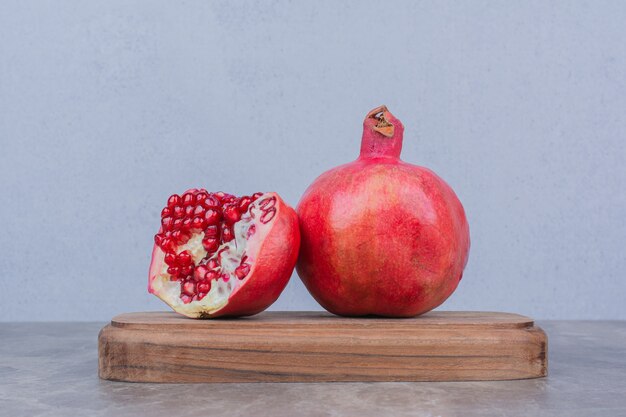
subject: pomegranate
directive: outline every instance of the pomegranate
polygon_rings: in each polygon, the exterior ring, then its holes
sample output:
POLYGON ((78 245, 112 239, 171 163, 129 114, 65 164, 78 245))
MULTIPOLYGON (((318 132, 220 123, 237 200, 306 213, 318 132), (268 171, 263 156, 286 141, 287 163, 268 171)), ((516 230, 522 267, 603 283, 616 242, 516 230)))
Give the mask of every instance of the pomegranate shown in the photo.
POLYGON ((329 170, 316 179, 304 194, 296 209, 299 217, 302 242, 296 270, 311 294, 327 310, 338 315, 352 316, 375 315, 393 317, 411 317, 427 312, 444 302, 457 287, 467 261, 470 243, 468 226, 463 207, 452 189, 433 172, 426 168, 400 161, 404 126, 382 105, 371 111, 365 118, 360 154, 356 161, 329 170))
POLYGON ((244 316, 256 314, 266 309, 276 300, 288 282, 296 262, 300 240, 296 213, 275 193, 256 193, 251 196, 236 197, 222 192, 210 193, 203 189, 191 189, 180 195, 171 195, 161 213, 161 228, 156 236, 149 273, 148 291, 161 299, 177 312, 192 318, 209 318, 221 316, 244 316))

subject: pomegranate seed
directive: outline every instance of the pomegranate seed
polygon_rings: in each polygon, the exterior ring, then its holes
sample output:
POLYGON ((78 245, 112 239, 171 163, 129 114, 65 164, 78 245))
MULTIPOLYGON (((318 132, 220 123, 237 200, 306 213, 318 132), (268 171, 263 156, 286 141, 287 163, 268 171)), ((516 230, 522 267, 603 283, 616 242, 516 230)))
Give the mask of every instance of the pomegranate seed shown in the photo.
POLYGON ((246 238, 248 239, 252 236, 253 236, 256 230, 256 225, 252 224, 248 229, 246 234, 246 238))
POLYGON ((172 217, 168 216, 167 216, 162 219, 162 223, 161 221, 164 230, 168 230, 172 228, 174 220, 172 217))
POLYGON ((203 292, 199 292, 197 295, 197 299, 200 300, 202 300, 206 295, 207 294, 203 292))
POLYGON ((201 217, 194 217, 192 221, 191 219, 191 227, 192 229, 201 230, 203 226, 204 222, 203 218, 201 217))
POLYGON ((176 264, 176 257, 175 253, 171 252, 167 252, 164 259, 166 264, 169 266, 175 266, 176 264))
POLYGON ((177 258, 180 265, 187 265, 191 264, 192 260, 192 257, 189 251, 183 251, 178 254, 177 258))
POLYGON ((173 249, 174 245, 172 239, 168 238, 164 238, 162 239, 161 240, 161 248, 166 250, 171 249, 173 249))
POLYGON ((187 265, 180 268, 180 275, 186 277, 191 276, 194 270, 194 266, 192 265, 187 265))
POLYGON ((187 192, 183 194, 182 198, 182 202, 183 206, 189 206, 194 204, 195 202, 195 196, 194 194, 190 192, 187 192))
POLYGON ((217 272, 212 270, 210 270, 205 274, 204 278, 205 280, 210 281, 214 279, 216 279, 221 275, 217 272))
POLYGON ((217 210, 213 209, 208 209, 205 214, 205 223, 208 225, 215 225, 219 223, 221 219, 221 215, 220 214, 217 210))
POLYGON ((235 199, 235 196, 231 194, 220 191, 213 194, 216 197, 223 203, 226 202, 230 202, 235 199))
POLYGON ((240 198, 238 206, 239 211, 243 214, 244 213, 248 210, 250 203, 251 205, 252 200, 250 197, 246 196, 240 198))
POLYGON ((178 244, 182 243, 182 242, 187 239, 184 239, 185 236, 184 233, 180 230, 174 230, 172 233, 172 241, 178 243, 178 244))
POLYGON ((208 253, 214 253, 219 247, 219 240, 216 238, 204 238, 202 242, 203 246, 208 253))
POLYGON ((220 203, 218 199, 214 196, 209 196, 202 202, 202 206, 207 209, 212 208, 216 208, 220 206, 220 203))
POLYGON ((193 215, 196 216, 203 216, 206 210, 203 206, 199 205, 197 206, 196 206, 193 212, 193 215))
POLYGON ((233 224, 240 220, 241 216, 241 214, 238 208, 235 204, 228 204, 223 207, 223 217, 225 222, 229 224, 233 224))
POLYGON ((194 208, 193 206, 185 206, 184 210, 185 212, 185 217, 187 217, 188 218, 193 216, 194 208))
POLYGON ((161 214, 161 218, 167 217, 171 215, 171 209, 169 207, 165 207, 162 211, 161 214))
POLYGON ((222 225, 222 241, 224 242, 228 242, 234 239, 234 234, 231 228, 225 223, 223 224, 222 225))
POLYGON ((267 198, 260 202, 259 206, 261 209, 268 210, 274 207, 276 202, 276 198, 274 197, 269 197, 271 198, 267 198))
POLYGON ((185 218, 182 223, 181 228, 181 229, 185 231, 189 231, 191 229, 192 225, 192 219, 190 218, 185 218))
POLYGON ((175 205, 173 209, 174 217, 179 218, 185 217, 184 216, 185 212, 183 207, 178 205, 176 207, 175 205))
POLYGON ((201 281, 204 277, 207 272, 208 272, 208 268, 204 265, 198 265, 194 270, 193 278, 197 281, 201 281))
POLYGON ((245 263, 236 268, 235 270, 235 274, 239 280, 243 279, 247 276, 250 271, 250 265, 245 263))
POLYGON ((164 237, 169 238, 171 238, 172 232, 173 231, 167 231, 164 233, 164 237))
POLYGON ((228 282, 230 278, 231 277, 227 274, 225 273, 220 276, 220 277, 224 282, 228 282))
POLYGON ((202 281, 197 284, 197 291, 200 293, 207 293, 209 292, 211 287, 211 283, 207 281, 202 281))
POLYGON ((217 269, 221 266, 220 265, 218 260, 214 258, 209 260, 206 265, 209 269, 217 269))
POLYGON ((190 281, 186 281, 182 286, 182 292, 190 296, 193 296, 195 293, 196 286, 194 282, 190 281))
POLYGON ((167 206, 170 208, 172 208, 176 206, 180 205, 181 201, 182 201, 180 196, 176 194, 173 195, 168 198, 167 206))
POLYGON ((208 193, 205 191, 199 191, 195 196, 195 202, 196 204, 200 204, 208 197, 208 193))
POLYGON ((183 294, 182 296, 181 294, 181 300, 186 304, 190 303, 192 300, 192 298, 188 296, 183 294))
POLYGON ((272 208, 270 209, 261 215, 260 219, 261 223, 265 224, 271 221, 274 217, 276 213, 276 209, 274 208, 272 208))
POLYGON ((183 220, 182 218, 177 218, 173 221, 172 226, 172 228, 177 229, 181 227, 183 220))
POLYGON ((160 246, 162 245, 163 235, 159 233, 155 235, 154 240, 156 245, 160 246))
POLYGON ((205 237, 208 237, 219 238, 220 233, 217 225, 212 225, 205 228, 205 237))
POLYGON ((170 267, 168 267, 167 271, 170 275, 178 277, 177 276, 179 275, 180 271, 178 267, 174 266, 170 267))
POLYGON ((253 202, 255 201, 263 195, 265 193, 259 192, 254 193, 251 197, 251 199, 253 202))

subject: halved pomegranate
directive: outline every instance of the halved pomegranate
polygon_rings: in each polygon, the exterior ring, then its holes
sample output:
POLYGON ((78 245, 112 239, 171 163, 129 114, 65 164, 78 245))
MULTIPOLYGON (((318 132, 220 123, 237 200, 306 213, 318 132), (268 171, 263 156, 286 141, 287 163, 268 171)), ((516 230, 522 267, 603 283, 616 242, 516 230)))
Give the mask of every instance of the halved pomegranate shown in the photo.
POLYGON ((163 300, 178 313, 195 318, 209 318, 221 316, 244 316, 256 314, 266 309, 276 300, 286 285, 294 268, 300 244, 300 237, 296 213, 275 193, 256 193, 251 196, 236 197, 223 192, 211 193, 203 189, 191 189, 180 195, 172 195, 161 213, 161 227, 156 237, 149 274, 148 291, 163 300))

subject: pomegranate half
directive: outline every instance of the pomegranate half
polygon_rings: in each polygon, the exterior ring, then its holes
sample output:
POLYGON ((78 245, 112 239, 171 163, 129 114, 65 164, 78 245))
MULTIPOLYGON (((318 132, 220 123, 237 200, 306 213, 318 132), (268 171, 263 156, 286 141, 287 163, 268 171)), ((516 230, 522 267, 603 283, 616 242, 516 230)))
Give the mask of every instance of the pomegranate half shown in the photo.
POLYGON ((304 194, 296 209, 299 217, 302 242, 296 270, 311 294, 326 310, 339 315, 353 316, 374 315, 393 317, 411 317, 427 312, 444 302, 457 287, 467 261, 470 243, 468 225, 463 207, 452 189, 433 172, 426 168, 406 163, 400 160, 404 128, 401 122, 391 114, 384 105, 371 111, 365 118, 360 155, 356 161, 329 170, 316 179, 304 194))
POLYGON ((266 309, 276 300, 286 285, 293 271, 298 253, 300 239, 296 213, 275 193, 256 193, 251 196, 236 197, 222 192, 210 193, 203 189, 192 189, 180 195, 172 195, 161 213, 161 228, 156 236, 149 273, 148 291, 161 299, 177 312, 186 316, 196 318, 209 318, 221 316, 244 316, 256 314, 266 309))

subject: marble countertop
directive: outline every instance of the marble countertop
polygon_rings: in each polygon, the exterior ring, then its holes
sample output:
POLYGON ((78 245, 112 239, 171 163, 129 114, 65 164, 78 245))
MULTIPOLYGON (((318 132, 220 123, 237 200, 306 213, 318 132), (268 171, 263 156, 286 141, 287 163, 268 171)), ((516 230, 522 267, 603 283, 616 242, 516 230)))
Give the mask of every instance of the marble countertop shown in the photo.
POLYGON ((532 380, 489 382, 411 383, 192 384, 188 385, 144 384, 123 383, 100 380, 97 375, 97 334, 103 323, 0 323, 0 416, 119 416, 146 415, 151 417, 170 416, 252 416, 257 417, 338 416, 464 416, 626 416, 626 321, 539 321, 539 325, 547 332, 549 339, 549 377, 532 380))

